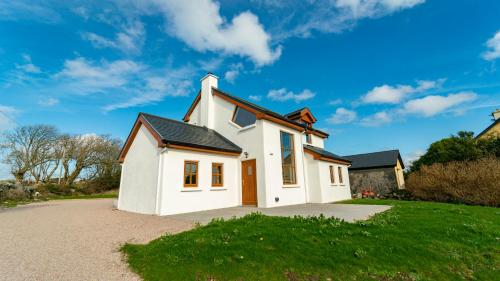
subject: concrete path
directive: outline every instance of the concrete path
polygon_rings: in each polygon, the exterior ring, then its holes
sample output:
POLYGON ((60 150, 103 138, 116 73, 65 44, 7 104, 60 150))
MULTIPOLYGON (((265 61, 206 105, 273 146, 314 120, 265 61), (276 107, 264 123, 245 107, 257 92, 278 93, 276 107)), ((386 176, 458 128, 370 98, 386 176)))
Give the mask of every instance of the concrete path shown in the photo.
POLYGON ((229 219, 234 217, 238 218, 253 212, 258 212, 270 216, 283 216, 292 217, 297 215, 305 217, 310 216, 318 216, 322 214, 327 217, 335 217, 349 222, 353 222, 359 220, 365 220, 376 214, 387 210, 391 208, 390 206, 382 205, 365 205, 343 204, 302 204, 298 205, 269 208, 245 207, 237 207, 182 214, 177 215, 165 216, 168 218, 179 220, 195 222, 206 224, 215 218, 220 218, 229 219))
POLYGON ((122 260, 122 256, 118 249, 124 242, 145 243, 160 236, 165 233, 176 233, 191 229, 194 225, 188 221, 183 221, 162 217, 135 214, 113 210, 112 205, 112 199, 97 199, 93 200, 63 200, 32 204, 4 210, 0 210, 0 280, 140 280, 137 276, 131 272, 122 260))

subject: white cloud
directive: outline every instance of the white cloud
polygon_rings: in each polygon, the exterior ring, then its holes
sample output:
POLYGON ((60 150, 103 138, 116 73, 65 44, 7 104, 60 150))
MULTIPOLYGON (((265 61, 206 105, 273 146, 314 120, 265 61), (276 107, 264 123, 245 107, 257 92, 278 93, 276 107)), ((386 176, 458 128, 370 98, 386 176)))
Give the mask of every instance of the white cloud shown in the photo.
POLYGON ((160 72, 163 75, 154 74, 154 75, 146 73, 144 77, 140 78, 145 81, 145 87, 142 84, 129 86, 129 91, 133 94, 122 101, 106 105, 103 109, 106 112, 114 110, 144 105, 158 102, 163 100, 167 97, 171 97, 188 96, 193 86, 191 80, 195 72, 193 70, 190 66, 174 69, 170 68, 160 72))
POLYGON ((189 46, 194 49, 201 52, 205 51, 220 52, 227 55, 237 55, 250 58, 256 65, 265 65, 273 62, 281 56, 281 47, 272 48, 271 43, 271 37, 264 29, 257 16, 248 11, 235 15, 229 23, 220 13, 220 8, 219 3, 209 0, 177 1, 157 1, 147 2, 137 1, 136 4, 151 13, 155 13, 159 11, 163 14, 166 21, 165 27, 169 33, 183 41, 189 46))
POLYGON ((23 20, 27 19, 43 23, 52 24, 58 23, 61 19, 61 17, 53 8, 49 7, 49 3, 46 3, 42 1, 20 0, 16 0, 14 1, 0 1, 0 21, 14 21, 23 20))
POLYGON ((90 17, 89 16, 89 12, 87 8, 83 6, 78 6, 80 7, 73 8, 72 11, 76 14, 83 18, 86 22, 90 17))
POLYGON ((260 95, 250 95, 249 98, 251 100, 257 102, 262 100, 262 96, 260 95))
POLYGON ((243 70, 243 64, 241 63, 235 63, 237 64, 233 64, 228 68, 230 69, 226 72, 224 76, 225 80, 229 82, 230 83, 234 83, 236 79, 239 75, 241 70, 243 70))
POLYGON ((337 0, 335 2, 335 6, 340 9, 341 9, 345 16, 352 19, 373 18, 379 17, 388 14, 401 10, 411 8, 417 5, 425 2, 425 0, 337 0))
POLYGON ((433 116, 446 110, 463 103, 472 101, 477 98, 477 94, 473 92, 461 92, 454 94, 449 94, 446 96, 431 95, 418 99, 411 100, 405 103, 403 109, 403 113, 407 114, 411 113, 414 114, 418 114, 427 117, 433 116))
POLYGON ((16 64, 16 69, 22 70, 23 71, 27 73, 40 73, 41 71, 39 67, 33 64, 30 56, 26 54, 24 54, 22 55, 24 62, 25 63, 18 65, 20 64, 16 64))
POLYGON ((341 104, 342 103, 342 99, 338 98, 338 99, 331 100, 327 103, 332 106, 341 104))
POLYGON ((500 31, 498 31, 495 35, 486 42, 486 46, 490 49, 488 51, 483 53, 482 57, 486 60, 490 60, 488 61, 494 60, 500 58, 500 31))
POLYGON ((415 151, 410 153, 403 156, 403 160, 406 167, 406 168, 410 168, 413 162, 417 160, 423 155, 427 152, 424 150, 417 150, 415 151))
POLYGON ((327 120, 328 123, 335 124, 344 124, 353 122, 357 117, 357 113, 354 111, 346 109, 346 108, 341 107, 336 109, 335 113, 330 116, 327 120))
POLYGON ((17 124, 13 121, 15 120, 15 116, 18 112, 19 111, 15 108, 10 106, 0 105, 0 132, 2 131, 11 129, 15 127, 16 125, 17 124))
POLYGON ((269 25, 272 26, 274 37, 281 40, 291 37, 308 37, 315 31, 325 33, 339 33, 353 28, 359 20, 370 18, 378 18, 389 15, 404 10, 412 8, 425 2, 425 0, 315 0, 311 1, 295 0, 280 1, 274 0, 254 0, 253 2, 265 10, 274 21, 269 25))
POLYGON ((365 117, 361 120, 361 125, 365 126, 374 127, 380 126, 384 124, 390 123, 393 121, 393 117, 387 112, 385 111, 381 111, 369 116, 365 117))
POLYGON ((267 95, 267 99, 268 98, 274 101, 282 101, 280 102, 292 100, 298 103, 302 101, 308 100, 313 98, 316 94, 309 90, 310 89, 305 89, 301 92, 297 94, 291 91, 289 91, 285 88, 281 88, 281 89, 274 90, 270 90, 267 95))
POLYGON ((49 107, 56 105, 59 103, 59 100, 55 98, 49 98, 47 99, 39 100, 38 103, 40 106, 49 107))
POLYGON ((401 85, 391 86, 386 84, 381 86, 375 87, 367 93, 361 98, 362 102, 368 104, 372 103, 385 104, 397 104, 401 102, 409 96, 410 94, 419 93, 432 89, 436 88, 441 87, 445 80, 446 79, 439 79, 437 80, 418 80, 416 86, 405 85, 401 85))
POLYGON ((135 20, 129 24, 121 27, 121 31, 116 34, 114 39, 109 39, 97 34, 90 32, 86 32, 82 33, 83 39, 90 41, 93 46, 97 48, 114 48, 120 50, 125 53, 132 54, 139 54, 144 43, 145 37, 145 30, 143 25, 141 21, 135 20))
POLYGON ((141 66, 130 60, 119 60, 111 62, 103 61, 99 63, 93 62, 81 57, 74 59, 65 61, 63 70, 62 70, 53 77, 60 79, 67 79, 73 82, 72 84, 74 89, 78 89, 82 93, 89 93, 100 92, 106 89, 119 87, 127 84, 132 74, 136 74, 141 70, 141 66))

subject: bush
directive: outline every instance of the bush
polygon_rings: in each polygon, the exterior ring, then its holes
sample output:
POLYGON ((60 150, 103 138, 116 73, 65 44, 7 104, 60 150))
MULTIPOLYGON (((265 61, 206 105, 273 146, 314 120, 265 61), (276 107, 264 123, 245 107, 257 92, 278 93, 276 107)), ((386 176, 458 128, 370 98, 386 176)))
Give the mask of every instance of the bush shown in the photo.
POLYGON ((455 161, 443 164, 438 163, 428 166, 422 166, 419 171, 414 172, 410 174, 406 182, 406 187, 416 198, 424 200, 443 202, 451 202, 478 205, 500 206, 500 159, 494 158, 484 158, 473 161, 455 161))
POLYGON ((21 201, 26 199, 30 199, 30 192, 22 188, 17 188, 15 189, 10 189, 4 192, 3 191, 3 196, 2 200, 21 201))
POLYGON ((66 195, 70 195, 72 194, 72 190, 70 186, 63 185, 52 183, 48 183, 46 184, 42 184, 37 187, 37 191, 38 191, 42 194, 66 195))

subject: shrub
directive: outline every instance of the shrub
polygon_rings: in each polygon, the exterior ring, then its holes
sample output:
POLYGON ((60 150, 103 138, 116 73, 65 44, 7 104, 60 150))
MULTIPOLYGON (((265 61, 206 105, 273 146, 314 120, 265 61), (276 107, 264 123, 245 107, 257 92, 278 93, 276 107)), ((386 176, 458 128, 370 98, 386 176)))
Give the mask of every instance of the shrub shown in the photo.
POLYGON ((407 189, 418 199, 442 202, 450 202, 479 205, 500 206, 500 159, 494 158, 484 158, 473 161, 455 161, 443 164, 438 163, 428 166, 422 166, 420 170, 410 174, 406 183, 407 189))
POLYGON ((10 189, 3 192, 2 200, 20 201, 22 200, 29 199, 30 197, 30 193, 26 190, 22 188, 16 188, 14 189, 10 189))
POLYGON ((47 183, 38 186, 37 189, 40 193, 45 194, 64 195, 71 195, 72 193, 71 187, 64 185, 57 184, 53 183, 47 183))

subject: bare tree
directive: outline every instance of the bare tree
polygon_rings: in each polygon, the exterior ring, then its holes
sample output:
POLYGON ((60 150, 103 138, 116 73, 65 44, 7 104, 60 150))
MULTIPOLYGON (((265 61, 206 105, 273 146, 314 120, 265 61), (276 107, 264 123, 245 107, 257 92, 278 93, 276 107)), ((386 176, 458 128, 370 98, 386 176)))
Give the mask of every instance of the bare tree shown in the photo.
POLYGON ((61 162, 64 169, 63 183, 66 185, 70 185, 85 172, 86 179, 92 179, 100 175, 105 171, 111 171, 118 168, 116 166, 120 142, 117 140, 112 139, 108 136, 84 135, 80 135, 64 140, 65 154, 61 162))
POLYGON ((58 131, 54 126, 42 125, 34 125, 30 126, 22 126, 18 127, 12 131, 5 134, 5 139, 0 148, 6 151, 6 155, 4 162, 11 166, 11 172, 16 179, 16 183, 20 183, 25 179, 25 175, 35 167, 46 162, 51 152, 52 147, 57 140, 58 136, 58 131))

